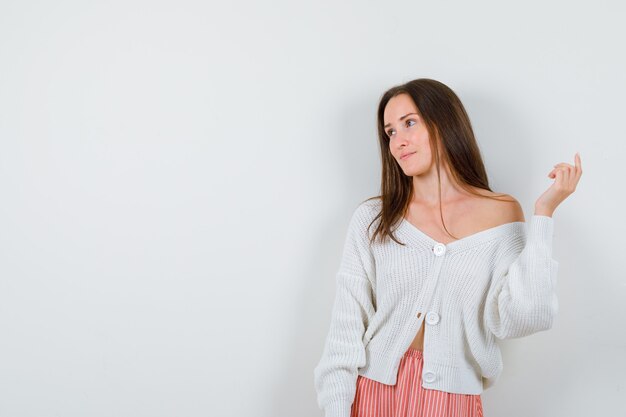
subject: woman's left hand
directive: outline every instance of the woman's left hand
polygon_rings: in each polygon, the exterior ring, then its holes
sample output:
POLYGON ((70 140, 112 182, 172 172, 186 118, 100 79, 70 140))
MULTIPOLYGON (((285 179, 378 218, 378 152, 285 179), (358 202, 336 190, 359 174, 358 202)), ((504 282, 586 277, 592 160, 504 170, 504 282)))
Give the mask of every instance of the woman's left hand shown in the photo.
POLYGON ((535 214, 551 216, 557 206, 576 190, 576 187, 582 174, 582 169, 580 156, 577 152, 575 155, 575 165, 564 163, 555 164, 554 169, 548 175, 549 178, 555 178, 555 182, 539 197, 535 204, 535 214))

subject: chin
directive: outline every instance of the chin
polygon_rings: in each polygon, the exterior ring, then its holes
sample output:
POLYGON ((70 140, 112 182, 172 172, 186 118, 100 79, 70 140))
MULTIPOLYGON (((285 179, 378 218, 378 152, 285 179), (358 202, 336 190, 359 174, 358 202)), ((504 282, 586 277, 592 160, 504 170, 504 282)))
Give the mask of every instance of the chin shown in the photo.
POLYGON ((404 170, 405 175, 410 176, 416 176, 424 174, 426 171, 422 169, 411 169, 407 170, 404 170))
POLYGON ((424 171, 418 167, 412 166, 406 166, 401 168, 406 175, 415 175, 415 173, 418 173, 424 171))

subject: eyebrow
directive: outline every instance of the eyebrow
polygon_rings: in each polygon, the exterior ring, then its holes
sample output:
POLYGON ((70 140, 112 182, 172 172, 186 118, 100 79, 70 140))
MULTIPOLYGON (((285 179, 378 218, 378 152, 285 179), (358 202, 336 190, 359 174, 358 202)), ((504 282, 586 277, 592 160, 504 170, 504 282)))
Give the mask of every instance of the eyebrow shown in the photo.
MULTIPOLYGON (((403 121, 402 120, 410 115, 417 115, 417 113, 409 113, 399 118, 399 121, 403 121)), ((386 128, 390 126, 392 124, 388 123, 384 125, 384 128, 386 128)))

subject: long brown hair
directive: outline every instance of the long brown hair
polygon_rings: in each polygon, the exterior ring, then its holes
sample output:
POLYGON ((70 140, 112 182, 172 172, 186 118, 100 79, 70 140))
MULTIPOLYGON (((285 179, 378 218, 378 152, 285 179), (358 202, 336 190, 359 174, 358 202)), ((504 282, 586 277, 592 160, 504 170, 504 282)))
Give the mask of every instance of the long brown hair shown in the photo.
POLYGON ((379 235, 382 242, 387 236, 403 246, 393 235, 391 227, 405 215, 413 195, 412 177, 405 174, 389 150, 389 138, 384 128, 384 111, 390 99, 400 94, 408 94, 415 104, 429 134, 429 139, 437 172, 440 215, 444 228, 449 235, 456 239, 446 228, 441 207, 441 180, 440 171, 442 163, 446 163, 450 169, 451 180, 467 192, 478 196, 500 200, 505 194, 492 197, 477 193, 472 187, 483 189, 492 192, 478 145, 469 118, 463 105, 457 95, 446 85, 433 79, 421 78, 391 88, 384 93, 380 100, 377 113, 377 121, 381 160, 382 164, 381 195, 370 198, 366 200, 378 199, 382 201, 381 210, 370 224, 380 218, 378 225, 370 241, 374 241, 379 235), (440 146, 443 152, 439 152, 440 146))

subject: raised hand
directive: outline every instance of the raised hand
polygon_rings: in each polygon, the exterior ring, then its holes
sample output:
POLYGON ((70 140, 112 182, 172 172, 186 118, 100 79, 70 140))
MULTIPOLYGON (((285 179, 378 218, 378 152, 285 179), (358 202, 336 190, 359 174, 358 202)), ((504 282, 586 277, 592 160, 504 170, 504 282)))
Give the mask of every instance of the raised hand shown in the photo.
POLYGON ((582 174, 582 169, 580 156, 577 152, 575 155, 575 165, 564 163, 559 163, 555 165, 553 170, 548 175, 549 178, 555 178, 554 182, 538 199, 535 204, 535 214, 542 215, 551 216, 558 205, 574 192, 582 174))

